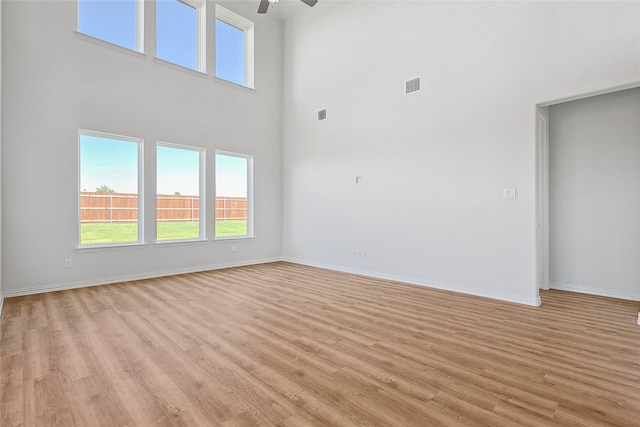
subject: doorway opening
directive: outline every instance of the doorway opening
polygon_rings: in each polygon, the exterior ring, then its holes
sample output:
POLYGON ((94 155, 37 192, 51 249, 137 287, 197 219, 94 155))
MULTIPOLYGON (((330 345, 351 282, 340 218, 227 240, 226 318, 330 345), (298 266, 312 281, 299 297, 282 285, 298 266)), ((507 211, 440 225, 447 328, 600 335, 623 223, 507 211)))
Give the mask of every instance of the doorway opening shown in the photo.
POLYGON ((543 103, 536 105, 536 185, 537 189, 536 212, 536 283, 538 289, 559 289, 640 301, 640 274, 634 264, 638 264, 634 259, 615 256, 614 251, 623 252, 625 244, 637 253, 640 246, 640 154, 636 116, 640 110, 636 91, 626 90, 640 88, 640 82, 624 86, 543 103), (579 115, 590 113, 589 108, 602 108, 602 99, 622 100, 631 111, 619 110, 617 115, 605 107, 604 116, 618 120, 625 115, 630 128, 626 133, 610 123, 602 127, 613 130, 611 139, 607 133, 597 136, 592 134, 600 130, 599 125, 588 123, 590 117, 579 115), (593 131, 578 131, 569 145, 566 128, 577 125, 568 121, 587 123, 593 131), (619 131, 626 140, 626 146, 613 144, 619 131), (612 255, 601 247, 607 244, 607 239, 620 246, 611 246, 612 255), (604 168, 615 169, 615 175, 603 175, 604 168), (595 226, 597 217, 612 214, 595 226), (626 267, 629 272, 625 278, 620 274, 626 267), (611 282, 605 280, 607 269, 611 276, 611 282), (599 271, 594 265, 602 260, 599 271), (586 238, 588 230, 596 231, 586 238), (595 98, 608 93, 612 96, 595 98), (626 220, 627 227, 619 225, 626 220), (630 236, 623 235, 628 228, 630 236), (605 286, 593 284, 598 281, 605 286), (577 236, 574 242, 566 243, 577 236), (617 286, 607 287, 612 282, 617 286), (590 258, 595 262, 584 262, 590 258))

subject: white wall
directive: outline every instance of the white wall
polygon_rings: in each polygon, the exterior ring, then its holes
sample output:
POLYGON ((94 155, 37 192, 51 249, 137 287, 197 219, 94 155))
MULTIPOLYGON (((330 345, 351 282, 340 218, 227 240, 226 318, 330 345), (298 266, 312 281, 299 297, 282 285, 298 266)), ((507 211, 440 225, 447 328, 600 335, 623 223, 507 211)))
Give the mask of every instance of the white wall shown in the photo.
POLYGON ((552 287, 623 298, 640 300, 640 88, 638 88, 556 105, 550 107, 549 194, 550 220, 550 281, 552 287))
POLYGON ((640 81, 640 2, 425 2, 381 1, 377 2, 320 2, 285 24, 284 75, 284 257, 291 260, 377 276, 388 277, 534 305, 539 302, 535 276, 535 104, 640 81), (403 96, 403 81, 422 75, 422 92, 403 96), (517 200, 503 200, 504 188, 517 188, 517 200), (327 121, 316 121, 316 110, 327 108, 327 121), (352 256, 353 249, 367 250, 367 258, 352 256), (363 177, 362 184, 354 184, 356 174, 363 177))
POLYGON ((2 84, 2 6, 2 2, 0 2, 0 313, 1 315, 4 300, 2 284, 2 190, 1 192, 2 184, 2 153, 2 84))
MULTIPOLYGON (((96 44, 76 35, 76 3, 72 1, 13 1, 3 3, 5 44, 3 52, 4 62, 2 183, 3 187, 3 285, 5 296, 184 271, 281 259, 282 24, 271 17, 257 15, 253 3, 225 2, 226 7, 255 20, 255 92, 216 80, 212 77, 213 63, 213 30, 208 33, 208 76, 157 63, 151 53, 141 57, 96 44), (216 242, 154 245, 152 240, 145 247, 114 250, 75 251, 78 241, 78 128, 145 138, 146 229, 154 229, 154 208, 155 144, 157 140, 205 147, 208 151, 208 197, 213 195, 213 151, 218 149, 255 155, 255 239, 234 242, 238 252, 230 252, 231 242, 216 242), (64 269, 64 258, 73 258, 73 269, 64 269)), ((146 21, 146 47, 154 49, 153 17, 150 12, 146 21)), ((214 4, 208 3, 208 23, 213 21, 214 4)), ((148 13, 154 9, 153 2, 147 2, 148 13)))

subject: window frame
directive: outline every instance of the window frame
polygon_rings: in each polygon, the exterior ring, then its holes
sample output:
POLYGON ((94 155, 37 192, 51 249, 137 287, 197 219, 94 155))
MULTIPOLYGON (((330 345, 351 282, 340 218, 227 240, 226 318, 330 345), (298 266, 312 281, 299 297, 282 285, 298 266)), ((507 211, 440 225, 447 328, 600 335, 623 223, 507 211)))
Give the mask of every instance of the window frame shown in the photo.
POLYGON ((155 185, 156 189, 155 193, 155 221, 156 227, 155 244, 165 244, 185 242, 189 242, 206 241, 206 222, 207 224, 206 211, 206 149, 201 147, 172 143, 161 141, 156 141, 156 166, 155 185), (163 147, 193 151, 198 152, 199 156, 199 221, 199 236, 196 238, 170 239, 159 239, 157 229, 158 220, 157 219, 157 200, 158 192, 157 188, 158 180, 158 170, 157 151, 158 147, 163 147))
MULTIPOLYGON (((244 32, 244 55, 245 61, 244 82, 241 86, 253 89, 255 84, 254 77, 254 65, 255 49, 254 36, 255 32, 254 27, 254 22, 218 4, 215 5, 214 30, 214 35, 216 32, 216 21, 221 21, 244 32)), ((235 84, 237 83, 218 76, 217 72, 218 68, 218 57, 214 52, 215 60, 215 69, 214 74, 216 79, 235 84)))
POLYGON ((145 15, 144 6, 145 0, 135 0, 136 6, 136 26, 135 30, 136 34, 135 50, 128 47, 87 33, 80 30, 80 2, 83 0, 76 0, 76 32, 94 40, 98 40, 113 46, 135 52, 144 53, 144 23, 145 15))
POLYGON ((214 164, 214 200, 213 229, 213 241, 221 241, 251 239, 255 238, 254 229, 254 156, 240 153, 221 150, 215 150, 213 162, 214 164), (247 231, 246 235, 238 236, 228 236, 218 237, 216 234, 216 212, 215 205, 217 198, 217 164, 216 159, 217 155, 222 155, 226 156, 242 158, 247 160, 247 231))
POLYGON ((157 35, 158 29, 157 13, 156 12, 155 30, 156 34, 155 39, 155 58, 162 61, 190 70, 206 73, 206 14, 206 0, 174 0, 196 9, 196 13, 197 17, 196 21, 197 25, 196 30, 197 35, 196 36, 196 69, 157 56, 158 48, 158 39, 157 35))
POLYGON ((78 214, 77 222, 78 230, 78 244, 77 249, 108 248, 112 248, 132 246, 139 246, 145 244, 145 215, 144 208, 145 204, 144 193, 144 139, 140 138, 84 129, 78 129, 78 187, 77 192, 78 198, 77 202, 78 214), (102 243, 82 244, 81 219, 81 198, 82 186, 81 179, 82 173, 81 140, 81 136, 87 136, 113 140, 119 140, 125 142, 132 142, 137 144, 137 185, 138 189, 137 193, 138 197, 137 216, 138 240, 131 242, 116 242, 102 243))

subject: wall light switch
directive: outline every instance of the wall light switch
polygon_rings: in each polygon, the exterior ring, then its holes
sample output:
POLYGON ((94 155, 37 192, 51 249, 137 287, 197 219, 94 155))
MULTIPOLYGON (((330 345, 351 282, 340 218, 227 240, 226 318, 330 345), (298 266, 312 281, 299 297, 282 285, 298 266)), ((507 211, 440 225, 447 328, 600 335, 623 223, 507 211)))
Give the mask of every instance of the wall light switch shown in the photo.
POLYGON ((514 188, 503 189, 503 198, 506 199, 516 199, 516 189, 514 188))
POLYGON ((356 176, 355 179, 355 183, 358 184, 362 183, 362 176, 356 176))

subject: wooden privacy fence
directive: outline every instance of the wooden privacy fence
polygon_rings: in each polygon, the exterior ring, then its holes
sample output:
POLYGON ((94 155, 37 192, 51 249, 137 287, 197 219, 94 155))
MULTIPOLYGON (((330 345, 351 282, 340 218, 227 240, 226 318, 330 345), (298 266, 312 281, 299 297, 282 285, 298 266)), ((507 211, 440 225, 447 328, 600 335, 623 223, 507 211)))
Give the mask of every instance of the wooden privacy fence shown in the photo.
POLYGON ((81 223, 120 223, 133 222, 137 221, 138 207, 138 195, 126 193, 109 193, 87 192, 81 192, 80 197, 80 215, 81 223))
MULTIPOLYGON (((138 218, 138 194, 116 193, 80 192, 80 209, 81 223, 121 223, 136 222, 138 218)), ((158 222, 192 222, 199 221, 200 198, 196 196, 184 195, 156 195, 156 217, 158 222)), ((247 220, 247 199, 240 197, 216 197, 215 204, 215 221, 238 220, 247 220)))
POLYGON ((199 220, 199 209, 200 205, 198 196, 157 195, 156 200, 156 204, 157 220, 161 222, 193 222, 199 220))
POLYGON ((215 202, 215 221, 238 220, 247 220, 247 199, 242 197, 216 197, 215 202))

